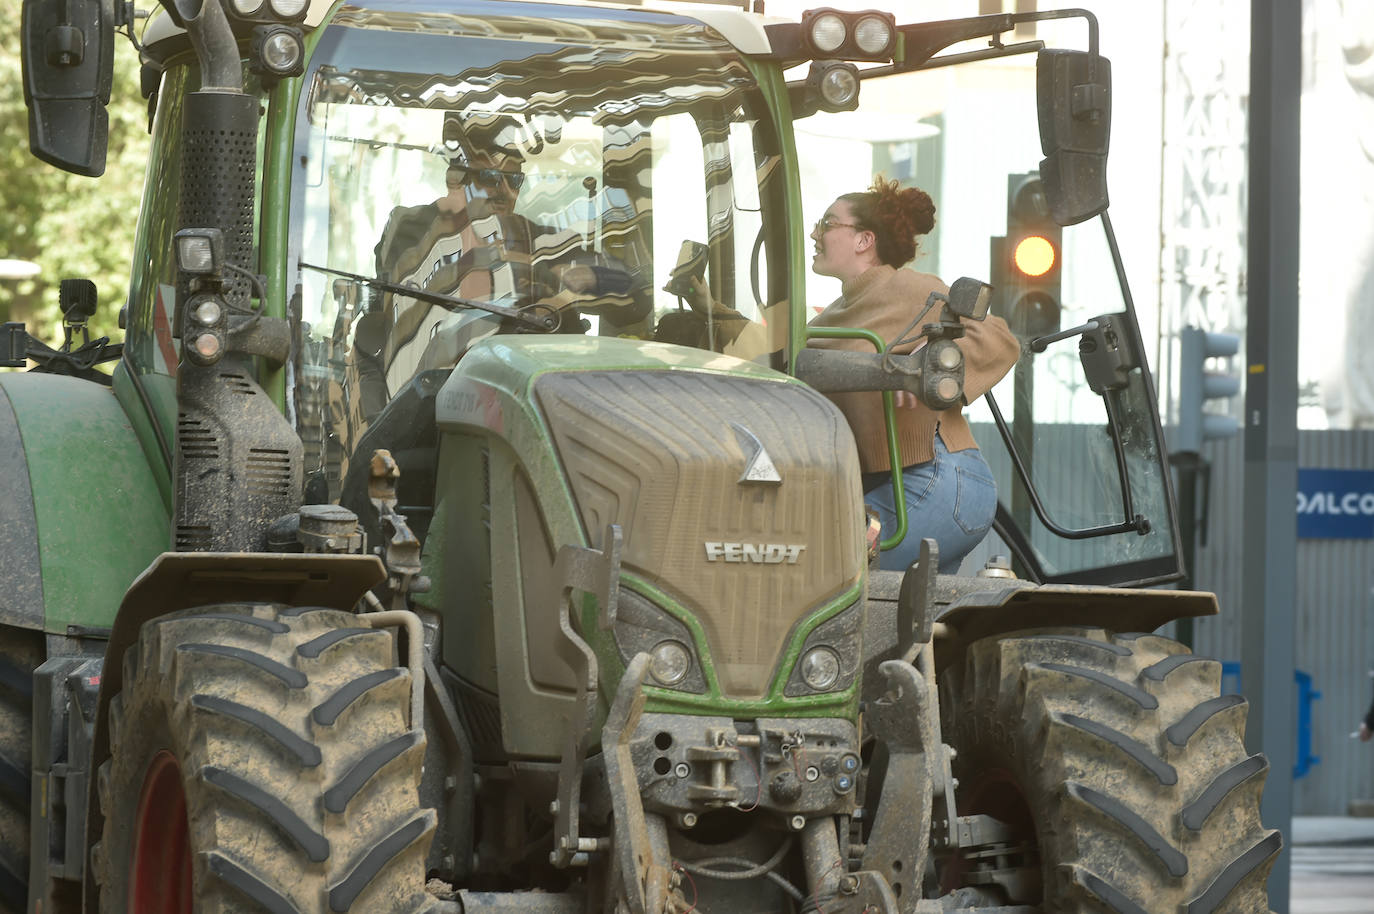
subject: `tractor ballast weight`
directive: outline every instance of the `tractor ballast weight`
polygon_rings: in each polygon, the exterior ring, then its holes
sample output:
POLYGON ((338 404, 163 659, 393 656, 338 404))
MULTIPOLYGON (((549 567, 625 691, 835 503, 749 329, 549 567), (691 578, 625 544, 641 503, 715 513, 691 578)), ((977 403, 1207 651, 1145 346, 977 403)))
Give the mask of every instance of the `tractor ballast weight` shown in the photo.
MULTIPOLYGON (((935 410, 964 405, 963 328, 998 308, 989 285, 967 277, 931 297, 903 335, 926 343, 906 356, 860 330, 806 328, 803 128, 857 108, 860 85, 1038 52, 1032 124, 1047 214, 1059 225, 1100 224, 1112 246, 1105 175, 1112 89, 1091 13, 1065 10, 900 25, 888 13, 816 10, 788 23, 729 4, 453 3, 351 5, 164 0, 141 44, 155 141, 129 298, 129 337, 109 386, 60 376, 62 358, 0 380, 0 473, 21 482, 0 517, 0 913, 104 911, 871 911, 1268 910, 1264 882, 1281 840, 1258 820, 1265 761, 1243 749, 1244 699, 1219 695, 1220 665, 1151 632, 1173 619, 1217 612, 1212 594, 1138 589, 1178 578, 1177 531, 1152 384, 1120 263, 1107 257, 1095 277, 1119 285, 1121 309, 1080 315, 1026 339, 1007 418, 991 393, 981 443, 1006 445, 997 532, 1012 553, 967 577, 941 575, 933 539, 906 572, 880 571, 853 433, 827 393, 907 390, 935 410), (1001 44, 1005 32, 1069 17, 1088 23, 1087 51, 1001 44), (1069 417, 1100 411, 1101 423, 1047 420, 1032 403, 1049 380, 1070 391, 1069 417), (1093 479, 1061 492, 1043 478, 1061 444, 1093 479), (805 347, 823 334, 868 341, 874 353, 805 347), (1059 341, 1077 341, 1077 358, 1035 362, 1059 341), (1047 364, 1080 368, 1088 383, 1042 373, 1047 364), (101 586, 85 593, 75 568, 96 567, 101 586)), ((125 4, 25 1, 22 33, 34 155, 83 175, 102 171, 113 35, 134 20, 125 4)))

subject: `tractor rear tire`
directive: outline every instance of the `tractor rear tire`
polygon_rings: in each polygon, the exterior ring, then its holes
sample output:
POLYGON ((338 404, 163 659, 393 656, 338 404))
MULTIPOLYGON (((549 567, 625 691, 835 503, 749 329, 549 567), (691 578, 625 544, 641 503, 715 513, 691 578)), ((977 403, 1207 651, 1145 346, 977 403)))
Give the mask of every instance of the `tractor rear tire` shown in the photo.
POLYGON ((417 912, 426 910, 425 861, 437 814, 420 806, 418 793, 425 742, 424 731, 408 722, 412 679, 396 662, 394 638, 341 611, 256 605, 219 605, 178 613, 149 622, 125 656, 123 688, 111 702, 109 726, 111 757, 100 767, 97 784, 105 826, 94 855, 103 911, 148 914, 254 912, 311 914, 357 912, 417 912))
POLYGON ((1116 635, 1100 629, 1073 628, 1018 632, 973 643, 965 654, 962 667, 941 678, 944 733, 956 750, 959 814, 984 813, 1006 822, 1039 852, 1042 898, 1025 900, 1055 914, 1110 911, 1125 914, 1243 914, 1270 911, 1265 881, 1282 843, 1279 833, 1262 827, 1258 806, 1268 761, 1244 748, 1246 702, 1239 696, 1219 696, 1220 663, 1191 654, 1183 645, 1156 635, 1116 635))
POLYGON ((43 661, 43 633, 0 625, 0 914, 22 914, 28 908, 30 790, 33 672, 43 661))

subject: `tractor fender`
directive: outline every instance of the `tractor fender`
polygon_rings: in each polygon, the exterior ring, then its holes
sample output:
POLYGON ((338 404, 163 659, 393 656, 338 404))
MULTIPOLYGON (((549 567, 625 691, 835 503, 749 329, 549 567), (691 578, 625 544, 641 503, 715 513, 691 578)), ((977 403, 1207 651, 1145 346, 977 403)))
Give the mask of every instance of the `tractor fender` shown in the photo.
POLYGON ((0 564, 0 624, 65 636, 108 627, 129 584, 169 542, 169 515, 163 494, 130 419, 111 388, 85 380, 52 374, 0 372, 0 479, 6 496, 0 500, 0 552, 7 560, 0 564))
MULTIPOLYGON (((934 631, 936 663, 941 667, 961 655, 967 646, 985 637, 1038 628, 1084 625, 1120 632, 1150 632, 1173 620, 1218 614, 1217 596, 1207 592, 1035 583, 1012 578, 940 576, 936 579, 928 605, 911 607, 917 633, 934 631)), ((876 673, 879 662, 897 657, 899 606, 903 573, 876 571, 869 574, 865 652, 865 695, 869 698, 868 684, 882 680, 876 673)))
MULTIPOLYGON (((1033 628, 1085 625, 1121 632, 1152 632, 1162 625, 1178 619, 1214 615, 1218 613, 1216 594, 1193 591, 1136 589, 1064 584, 1014 584, 1009 582, 1004 587, 979 589, 975 587, 953 599, 936 617, 936 621, 943 624, 946 638, 965 645, 986 637, 1033 628)), ((992 579, 972 579, 972 584, 985 583, 992 579)))

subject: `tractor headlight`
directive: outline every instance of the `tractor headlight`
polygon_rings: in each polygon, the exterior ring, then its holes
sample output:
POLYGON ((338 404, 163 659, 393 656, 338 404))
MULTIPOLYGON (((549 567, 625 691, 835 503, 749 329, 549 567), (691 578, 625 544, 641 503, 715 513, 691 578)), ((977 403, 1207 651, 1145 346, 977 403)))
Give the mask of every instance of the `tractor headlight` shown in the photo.
POLYGON ((830 647, 823 646, 810 649, 801 659, 800 668, 802 679, 814 691, 826 691, 832 688, 839 679, 841 664, 838 654, 830 647))
POLYGON ((665 686, 673 686, 683 681, 691 667, 691 655, 686 646, 676 640, 665 640, 656 644, 650 653, 649 673, 658 683, 665 686))
POLYGON ((814 694, 820 692, 836 692, 851 687, 858 675, 862 653, 862 627, 864 616, 864 601, 860 598, 814 628, 806 638, 784 688, 784 696, 791 698, 814 694))
POLYGON ((619 593, 613 635, 622 660, 627 665, 638 653, 647 653, 650 658, 650 684, 680 691, 700 694, 707 690, 703 666, 696 653, 693 637, 686 625, 649 599, 623 586, 619 593))

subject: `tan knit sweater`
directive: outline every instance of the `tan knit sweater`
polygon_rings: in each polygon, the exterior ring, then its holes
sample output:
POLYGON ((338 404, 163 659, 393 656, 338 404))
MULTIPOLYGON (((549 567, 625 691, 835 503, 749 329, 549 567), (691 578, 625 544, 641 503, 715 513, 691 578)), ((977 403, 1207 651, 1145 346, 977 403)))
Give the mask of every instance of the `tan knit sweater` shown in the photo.
MULTIPOLYGON (((843 286, 841 296, 810 322, 812 327, 848 327, 870 330, 891 344, 921 311, 932 291, 948 294, 948 287, 936 276, 879 264, 843 286)), ((975 400, 996 384, 1016 363, 1021 347, 1003 319, 989 315, 984 321, 964 320, 965 335, 956 341, 965 358, 964 394, 966 403, 975 400)), ((932 460, 937 426, 946 447, 952 452, 978 447, 960 407, 937 412, 923 406, 896 409, 899 453, 904 467, 932 460)), ((855 436, 863 472, 890 470, 881 393, 858 392, 829 394, 846 417, 855 436)), ((867 340, 815 339, 808 342, 809 347, 873 351, 867 340)), ((938 305, 923 319, 922 324, 938 320, 938 305)), ((900 346, 894 351, 902 353, 915 349, 915 343, 900 346)))

